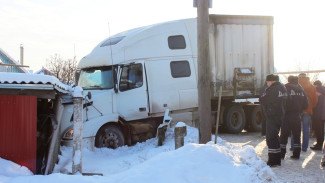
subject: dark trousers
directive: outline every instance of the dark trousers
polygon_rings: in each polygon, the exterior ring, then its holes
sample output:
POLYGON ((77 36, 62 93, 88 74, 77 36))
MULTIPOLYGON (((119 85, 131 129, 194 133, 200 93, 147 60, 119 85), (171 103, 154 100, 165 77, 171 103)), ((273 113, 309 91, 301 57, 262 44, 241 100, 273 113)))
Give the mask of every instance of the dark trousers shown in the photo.
POLYGON ((279 116, 273 116, 271 117, 267 116, 266 123, 266 141, 268 148, 268 154, 269 158, 267 164, 270 165, 274 165, 281 164, 281 158, 280 154, 281 152, 280 145, 280 141, 279 134, 280 128, 283 122, 283 117, 279 116))
POLYGON ((314 120, 314 124, 313 122, 314 126, 313 127, 317 141, 317 145, 321 146, 323 145, 324 137, 324 121, 318 120, 314 120))
POLYGON ((301 147, 301 114, 297 113, 290 113, 285 115, 284 123, 282 124, 281 129, 280 143, 281 151, 281 157, 284 158, 286 153, 286 146, 288 141, 288 137, 292 134, 293 142, 293 156, 298 158, 300 157, 301 147))

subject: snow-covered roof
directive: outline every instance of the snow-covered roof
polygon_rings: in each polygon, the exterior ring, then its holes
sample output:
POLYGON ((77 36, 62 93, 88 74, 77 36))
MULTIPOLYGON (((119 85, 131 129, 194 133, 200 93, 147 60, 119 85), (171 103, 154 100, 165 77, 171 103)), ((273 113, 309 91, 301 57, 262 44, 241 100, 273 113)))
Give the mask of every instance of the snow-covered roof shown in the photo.
MULTIPOLYGON (((18 65, 22 65, 14 59, 2 49, 0 47, 0 53, 6 57, 7 57, 7 59, 11 62, 13 63, 11 64, 18 65)), ((23 72, 28 74, 29 72, 23 67, 16 67, 23 72)))
POLYGON ((41 68, 43 69, 40 69, 33 73, 36 74, 46 75, 50 75, 54 76, 54 74, 52 72, 45 68, 41 68))
MULTIPOLYGON (((14 73, 0 73, 0 84, 28 84, 53 85, 54 89, 55 89, 63 93, 69 93, 71 90, 71 86, 66 85, 59 81, 59 79, 53 76, 46 75, 32 74, 14 73)), ((1 85, 0 87, 1 89, 1 85)))

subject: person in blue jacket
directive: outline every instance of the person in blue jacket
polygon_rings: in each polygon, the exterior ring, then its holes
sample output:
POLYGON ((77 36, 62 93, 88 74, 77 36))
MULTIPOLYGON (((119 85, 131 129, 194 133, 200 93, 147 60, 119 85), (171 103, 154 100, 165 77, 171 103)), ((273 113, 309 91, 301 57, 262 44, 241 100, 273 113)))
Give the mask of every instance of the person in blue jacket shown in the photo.
POLYGON ((301 150, 301 117, 303 110, 308 109, 308 99, 302 87, 298 83, 298 76, 288 76, 288 82, 285 86, 287 90, 288 97, 286 102, 286 106, 285 119, 282 125, 281 130, 280 142, 281 152, 281 159, 285 158, 286 151, 286 147, 289 135, 292 133, 293 139, 293 155, 289 158, 295 159, 299 159, 301 150))
POLYGON ((287 93, 286 89, 279 81, 279 76, 271 74, 266 77, 266 80, 268 87, 265 91, 260 98, 260 102, 264 110, 266 118, 266 141, 268 148, 268 159, 267 164, 271 167, 281 166, 281 154, 279 134, 280 128, 284 119, 285 111, 285 102, 287 97, 287 93))

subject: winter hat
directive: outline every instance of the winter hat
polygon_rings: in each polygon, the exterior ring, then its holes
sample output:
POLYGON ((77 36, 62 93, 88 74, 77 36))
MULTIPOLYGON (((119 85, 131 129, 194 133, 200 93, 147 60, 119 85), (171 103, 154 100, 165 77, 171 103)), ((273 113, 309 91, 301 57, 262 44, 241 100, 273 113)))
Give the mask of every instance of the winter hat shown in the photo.
POLYGON ((305 73, 301 73, 297 76, 300 77, 307 77, 307 74, 305 73))
POLYGON ((321 81, 317 80, 313 83, 313 84, 317 86, 322 86, 322 85, 321 81))
POLYGON ((279 76, 278 75, 270 74, 271 75, 267 75, 266 80, 267 81, 279 81, 279 76))
POLYGON ((298 84, 298 78, 299 77, 290 75, 288 78, 288 82, 294 84, 298 84))

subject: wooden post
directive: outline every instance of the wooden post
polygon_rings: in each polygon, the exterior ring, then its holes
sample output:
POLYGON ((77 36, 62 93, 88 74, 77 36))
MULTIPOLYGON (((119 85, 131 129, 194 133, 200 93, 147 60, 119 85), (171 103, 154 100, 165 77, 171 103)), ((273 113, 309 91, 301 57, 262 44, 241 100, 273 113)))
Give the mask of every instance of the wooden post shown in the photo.
POLYGON ((184 146, 184 137, 186 136, 187 132, 186 126, 183 122, 179 122, 176 126, 174 131, 175 137, 175 149, 177 149, 183 146, 184 146))
POLYGON ((209 57, 209 36, 208 32, 209 24, 209 10, 208 12, 209 4, 209 0, 197 0, 197 15, 198 13, 197 22, 197 30, 198 64, 198 95, 199 117, 199 143, 204 144, 211 141, 211 116, 210 83, 209 57))
POLYGON ((83 91, 81 87, 78 86, 74 88, 73 99, 74 110, 73 119, 74 124, 73 143, 73 150, 72 169, 72 174, 74 174, 78 172, 82 173, 82 141, 83 121, 83 91))
POLYGON ((222 86, 221 84, 219 91, 218 103, 217 116, 216 124, 215 139, 215 145, 217 142, 218 128, 220 116, 221 99, 222 91, 222 86))

